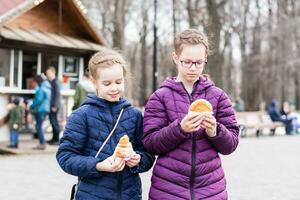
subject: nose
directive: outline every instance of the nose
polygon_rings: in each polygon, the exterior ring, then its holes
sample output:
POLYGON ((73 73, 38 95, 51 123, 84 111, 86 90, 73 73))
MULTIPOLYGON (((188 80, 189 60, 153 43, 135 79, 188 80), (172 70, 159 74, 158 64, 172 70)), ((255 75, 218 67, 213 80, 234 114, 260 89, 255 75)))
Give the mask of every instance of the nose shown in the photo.
POLYGON ((196 63, 192 63, 191 67, 189 69, 193 71, 197 70, 196 63))
POLYGON ((111 89, 112 91, 116 91, 117 89, 117 88, 116 84, 112 84, 111 89))

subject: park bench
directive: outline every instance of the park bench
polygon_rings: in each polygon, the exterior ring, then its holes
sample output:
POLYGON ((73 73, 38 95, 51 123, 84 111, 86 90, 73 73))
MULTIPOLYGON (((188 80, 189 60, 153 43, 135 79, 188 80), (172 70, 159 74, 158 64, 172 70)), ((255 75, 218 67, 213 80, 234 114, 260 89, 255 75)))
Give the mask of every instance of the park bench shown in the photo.
POLYGON ((247 134, 249 130, 253 130, 255 133, 257 137, 263 133, 263 130, 267 129, 269 131, 270 135, 275 135, 275 133, 276 129, 280 127, 283 128, 285 127, 283 123, 281 122, 273 122, 267 113, 263 111, 255 111, 251 112, 236 112, 237 121, 240 128, 240 136, 244 138, 247 134))

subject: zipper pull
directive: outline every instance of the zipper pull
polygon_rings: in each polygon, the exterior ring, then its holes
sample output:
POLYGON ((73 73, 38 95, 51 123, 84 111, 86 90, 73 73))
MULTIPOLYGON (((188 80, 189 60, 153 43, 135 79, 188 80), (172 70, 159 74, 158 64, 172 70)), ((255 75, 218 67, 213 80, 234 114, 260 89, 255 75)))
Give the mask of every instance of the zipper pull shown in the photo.
POLYGON ((189 94, 190 103, 194 102, 193 101, 193 99, 192 94, 189 94))

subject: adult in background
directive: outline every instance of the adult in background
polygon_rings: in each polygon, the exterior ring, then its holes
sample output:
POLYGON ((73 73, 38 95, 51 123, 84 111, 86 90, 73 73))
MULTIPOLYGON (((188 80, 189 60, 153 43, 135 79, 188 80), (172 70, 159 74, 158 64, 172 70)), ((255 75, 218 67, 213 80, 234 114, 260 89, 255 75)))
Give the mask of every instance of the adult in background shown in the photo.
POLYGON ((39 140, 39 144, 33 149, 39 150, 43 150, 46 148, 44 135, 44 131, 42 127, 43 121, 44 121, 47 114, 49 113, 50 109, 50 103, 51 87, 48 81, 44 80, 43 79, 41 75, 36 75, 33 80, 37 83, 35 87, 35 93, 33 102, 30 107, 31 112, 33 112, 36 120, 36 129, 38 136, 39 140))
POLYGON ((49 117, 51 125, 52 125, 53 135, 51 140, 47 141, 50 145, 58 145, 59 139, 60 127, 58 121, 58 112, 61 107, 61 103, 60 86, 60 82, 57 78, 56 75, 56 71, 55 67, 51 66, 47 68, 46 73, 47 78, 49 81, 51 85, 51 93, 50 110, 49 117))
POLYGON ((284 123, 285 127, 285 130, 287 135, 291 135, 292 131, 292 119, 289 119, 287 118, 283 115, 281 115, 277 107, 277 101, 274 99, 273 98, 268 108, 268 113, 272 121, 276 122, 277 121, 284 123))

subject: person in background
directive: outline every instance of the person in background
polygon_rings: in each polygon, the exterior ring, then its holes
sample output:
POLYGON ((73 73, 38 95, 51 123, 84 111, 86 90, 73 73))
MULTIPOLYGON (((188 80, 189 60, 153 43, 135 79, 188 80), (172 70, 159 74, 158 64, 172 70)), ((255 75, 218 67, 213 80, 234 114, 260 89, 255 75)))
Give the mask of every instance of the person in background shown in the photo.
POLYGON ((83 75, 82 79, 76 86, 76 88, 74 98, 74 107, 73 105, 72 110, 77 110, 75 109, 79 108, 85 97, 89 94, 93 94, 94 92, 94 88, 93 84, 90 79, 89 77, 89 73, 87 72, 86 71, 83 75))
MULTIPOLYGON (((287 135, 291 135, 292 131, 292 119, 290 119, 283 115, 281 115, 277 107, 277 101, 274 99, 273 98, 268 108, 268 113, 272 121, 276 122, 277 121, 284 123, 285 127, 285 130, 287 135)), ((284 111, 287 112, 287 111, 288 110, 284 111)))
POLYGON ((34 78, 35 82, 37 83, 35 87, 35 94, 33 102, 30 107, 31 112, 35 114, 34 115, 36 120, 36 130, 38 135, 39 141, 39 145, 38 145, 33 149, 40 150, 44 150, 46 147, 45 142, 44 131, 42 127, 42 125, 44 121, 47 114, 49 113, 50 109, 50 104, 51 86, 47 80, 43 80, 42 76, 37 74, 34 78))
POLYGON ((283 119, 291 120, 291 134, 299 134, 300 128, 300 124, 299 119, 300 121, 300 115, 294 111, 293 107, 289 101, 284 101, 282 105, 282 108, 280 112, 282 116, 283 119))
POLYGON ((244 107, 244 103, 242 99, 241 98, 237 98, 234 103, 234 109, 238 112, 243 112, 245 110, 244 107))
POLYGON ((22 107, 18 104, 20 104, 20 99, 16 97, 13 100, 13 104, 9 104, 8 106, 9 110, 9 121, 8 121, 10 132, 10 144, 6 147, 11 148, 18 148, 19 136, 19 130, 21 129, 22 121, 22 107))
POLYGON ((46 75, 48 79, 51 84, 51 92, 50 111, 49 116, 50 122, 52 126, 52 133, 53 131, 52 139, 46 142, 49 144, 52 145, 58 145, 59 141, 60 126, 59 125, 58 118, 58 114, 59 110, 61 107, 61 101, 60 86, 60 82, 57 78, 56 75, 56 71, 55 67, 51 66, 49 67, 48 67, 46 71, 46 75))

